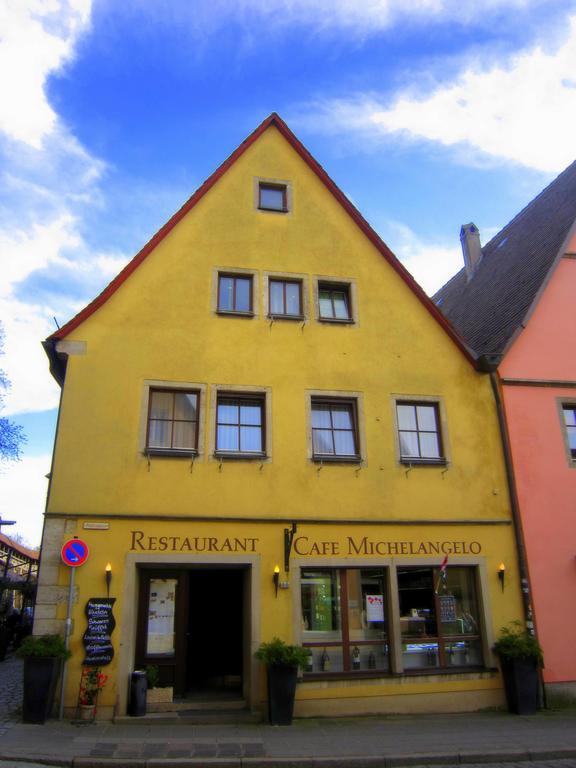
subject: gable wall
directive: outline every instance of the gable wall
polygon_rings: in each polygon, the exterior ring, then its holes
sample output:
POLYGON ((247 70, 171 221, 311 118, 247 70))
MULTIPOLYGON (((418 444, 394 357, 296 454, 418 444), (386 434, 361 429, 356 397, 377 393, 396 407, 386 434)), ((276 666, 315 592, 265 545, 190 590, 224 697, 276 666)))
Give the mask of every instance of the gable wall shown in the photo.
MULTIPOLYGON (((429 314, 303 162, 274 129, 269 129, 178 225, 106 304, 68 337, 87 342, 87 355, 70 356, 50 506, 53 511, 70 511, 81 493, 87 510, 184 514, 190 513, 190 492, 201 495, 204 514, 263 514, 275 511, 279 485, 287 490, 297 482, 309 487, 309 494, 293 502, 282 492, 285 514, 374 515, 507 515, 508 507, 492 399, 487 378, 477 374, 429 314), (138 448, 144 380, 161 380, 271 388, 273 461, 261 471, 253 465, 229 465, 220 473, 217 462, 205 457, 196 463, 193 478, 180 461, 153 460, 152 472, 138 448), (217 317, 211 305, 216 268, 256 270, 261 293, 264 270, 306 275, 310 310, 314 275, 353 279, 357 291, 358 325, 336 327, 312 321, 302 324, 264 319, 261 295, 257 319, 217 317), (362 392, 368 464, 358 475, 354 504, 342 498, 354 468, 325 467, 320 483, 315 468, 306 459, 305 389, 362 392), (453 461, 445 476, 437 469, 414 470, 409 477, 397 462, 391 394, 443 396, 447 412, 449 445, 453 461), (253 203, 253 180, 256 175, 292 181, 294 209, 288 216, 256 212, 253 203), (255 477, 261 492, 254 498, 255 477)), ((214 413, 206 413, 207 428, 214 413)))
MULTIPOLYGON (((555 270, 524 330, 515 341, 500 368, 504 384, 504 397, 525 539, 526 543, 539 636, 545 651, 545 680, 550 683, 573 681, 576 696, 576 666, 572 639, 576 630, 576 615, 566 607, 576 604, 574 525, 574 500, 576 496, 576 465, 567 458, 564 427, 560 407, 562 402, 576 402, 576 315, 575 309, 576 281, 576 258, 563 258, 555 270), (542 385, 511 386, 505 379, 534 380, 542 385), (554 385, 561 380, 565 386, 554 385)), ((567 248, 567 253, 576 253, 576 235, 567 248)))
MULTIPOLYGON (((278 636, 298 643, 302 630, 297 577, 303 565, 395 567, 397 563, 438 567, 440 543, 454 562, 476 569, 481 602, 485 669, 465 674, 395 681, 308 683, 299 687, 301 713, 324 714, 337 698, 341 713, 496 707, 503 698, 490 647, 499 627, 521 615, 518 570, 498 425, 489 379, 476 371, 436 321, 275 128, 270 128, 250 147, 101 308, 70 333, 66 340, 85 343, 85 353, 69 355, 55 455, 43 556, 46 562, 50 535, 51 570, 41 589, 42 619, 53 632, 64 619, 66 570, 58 565, 63 536, 82 535, 90 549, 90 560, 79 575, 75 620, 84 627, 83 601, 102 590, 105 562, 114 566, 115 615, 119 617, 117 651, 102 706, 125 712, 127 678, 135 659, 138 565, 156 565, 229 563, 245 555, 229 555, 232 540, 253 542, 249 562, 253 575, 252 630, 246 665, 252 671, 250 702, 258 704, 266 689, 251 658, 260 640, 278 636), (197 458, 145 457, 141 440, 146 424, 145 382, 188 383, 202 387, 204 425, 197 458), (213 389, 217 384, 232 390, 267 388, 271 456, 263 461, 220 461, 212 456, 210 438, 215 418, 213 389), (309 391, 358 395, 363 451, 363 464, 317 464, 308 459, 309 434, 306 398, 309 391), (440 399, 445 414, 447 466, 406 467, 397 458, 393 395, 440 399), (266 271, 304 277, 308 307, 307 322, 270 321, 264 310, 263 282, 266 271), (213 312, 216 270, 252 270, 257 284, 255 318, 224 317, 213 312), (331 325, 316 321, 313 285, 318 275, 353 282, 358 322, 352 325, 331 325), (293 185, 293 210, 285 215, 254 210, 254 177, 287 180, 293 185), (289 589, 273 594, 271 575, 276 565, 283 566, 285 520, 299 520, 300 543, 292 552, 289 589), (190 552, 189 543, 197 538, 229 551, 190 552), (504 560, 511 587, 502 592, 497 579, 498 564, 504 560), (350 547, 350 539, 383 545, 379 552, 350 547), (140 531, 147 546, 140 547, 133 531, 140 531), (95 515, 107 528, 93 528, 95 515), (59 516, 67 516, 65 534, 59 516)), ((68 702, 76 702, 78 677, 69 675, 68 702)), ((395 665, 400 667, 403 649, 396 620, 395 665)), ((83 650, 78 632, 72 642, 75 664, 83 650)))

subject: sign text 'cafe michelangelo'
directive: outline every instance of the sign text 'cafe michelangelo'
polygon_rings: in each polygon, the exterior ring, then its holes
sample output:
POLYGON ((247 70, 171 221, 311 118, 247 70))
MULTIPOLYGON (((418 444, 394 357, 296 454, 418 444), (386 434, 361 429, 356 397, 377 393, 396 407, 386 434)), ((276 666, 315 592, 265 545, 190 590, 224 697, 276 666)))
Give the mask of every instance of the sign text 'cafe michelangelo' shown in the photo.
MULTIPOLYGON (((318 540, 302 535, 294 538, 293 545, 294 554, 298 556, 358 556, 388 556, 411 555, 417 556, 442 555, 479 555, 483 549, 478 541, 453 540, 399 541, 373 539, 367 536, 359 537, 347 536, 342 542, 335 540, 318 540)), ((150 536, 139 530, 132 530, 131 535, 131 551, 160 552, 223 553, 254 553, 258 551, 259 538, 247 537, 218 537, 150 536)))

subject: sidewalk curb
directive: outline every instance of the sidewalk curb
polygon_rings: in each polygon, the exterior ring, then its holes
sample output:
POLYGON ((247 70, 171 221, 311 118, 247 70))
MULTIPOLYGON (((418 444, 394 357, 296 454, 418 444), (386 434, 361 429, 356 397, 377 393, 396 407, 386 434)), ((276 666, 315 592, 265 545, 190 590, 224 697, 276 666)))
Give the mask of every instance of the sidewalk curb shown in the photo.
POLYGON ((425 753, 408 755, 404 754, 391 754, 378 756, 304 757, 284 757, 208 758, 204 757, 168 758, 133 758, 86 756, 57 758, 41 756, 0 754, 0 768, 3 762, 22 763, 35 763, 48 766, 58 766, 64 768, 398 768, 435 765, 462 765, 517 762, 529 763, 541 760, 562 760, 576 758, 576 748, 550 750, 497 752, 491 753, 481 752, 425 753))

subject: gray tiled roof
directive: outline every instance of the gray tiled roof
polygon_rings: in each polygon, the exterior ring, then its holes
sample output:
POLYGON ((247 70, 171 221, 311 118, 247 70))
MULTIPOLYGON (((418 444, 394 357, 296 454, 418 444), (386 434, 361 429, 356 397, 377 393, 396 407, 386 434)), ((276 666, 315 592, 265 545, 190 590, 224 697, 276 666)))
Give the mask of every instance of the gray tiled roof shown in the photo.
POLYGON ((576 161, 564 171, 491 240, 482 249, 482 258, 471 278, 467 281, 465 267, 459 272, 434 295, 433 300, 467 343, 478 355, 502 353, 528 312, 576 218, 576 161))

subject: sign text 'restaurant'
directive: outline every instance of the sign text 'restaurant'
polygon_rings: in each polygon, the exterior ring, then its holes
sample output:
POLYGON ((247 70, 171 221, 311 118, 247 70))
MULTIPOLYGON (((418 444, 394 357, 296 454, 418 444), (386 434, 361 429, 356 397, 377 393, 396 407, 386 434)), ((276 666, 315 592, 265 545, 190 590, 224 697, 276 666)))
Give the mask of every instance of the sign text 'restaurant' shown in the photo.
MULTIPOLYGON (((368 537, 355 537, 349 536, 342 542, 334 540, 316 540, 306 536, 299 536, 294 539, 293 552, 299 556, 334 556, 338 555, 351 556, 397 556, 406 555, 419 556, 442 555, 479 555, 482 551, 482 545, 476 541, 450 540, 397 541, 389 540, 379 540, 368 537)), ((131 534, 131 551, 188 552, 204 553, 208 552, 225 553, 256 552, 259 542, 259 538, 156 536, 150 536, 139 530, 133 530, 131 534)))

